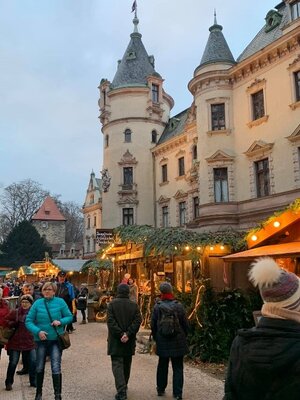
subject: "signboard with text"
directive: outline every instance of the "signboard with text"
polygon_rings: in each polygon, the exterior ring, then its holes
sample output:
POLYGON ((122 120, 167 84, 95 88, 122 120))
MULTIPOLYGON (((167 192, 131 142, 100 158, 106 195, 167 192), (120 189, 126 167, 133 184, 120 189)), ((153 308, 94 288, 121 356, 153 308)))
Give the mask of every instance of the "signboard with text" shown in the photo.
POLYGON ((113 230, 111 229, 96 229, 96 242, 99 246, 106 245, 113 243, 113 230))

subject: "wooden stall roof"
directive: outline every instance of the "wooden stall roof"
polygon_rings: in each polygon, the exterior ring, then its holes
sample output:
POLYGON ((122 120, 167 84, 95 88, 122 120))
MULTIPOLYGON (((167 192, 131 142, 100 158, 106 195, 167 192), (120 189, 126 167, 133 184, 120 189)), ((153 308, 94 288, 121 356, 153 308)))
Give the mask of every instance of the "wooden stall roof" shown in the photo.
POLYGON ((228 262, 241 261, 245 261, 256 258, 265 256, 282 257, 300 256, 300 242, 290 242, 286 243, 264 246, 255 248, 241 252, 222 257, 224 261, 228 262))

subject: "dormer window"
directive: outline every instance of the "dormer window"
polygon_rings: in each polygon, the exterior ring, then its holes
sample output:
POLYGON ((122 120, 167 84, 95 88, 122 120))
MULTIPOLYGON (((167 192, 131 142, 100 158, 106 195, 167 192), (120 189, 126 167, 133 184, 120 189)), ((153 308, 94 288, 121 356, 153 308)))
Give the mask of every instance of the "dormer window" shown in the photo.
POLYGON ((291 10, 291 16, 292 20, 294 20, 300 17, 300 0, 297 0, 295 1, 290 4, 291 10))
POLYGON ((282 16, 278 11, 274 10, 270 10, 267 14, 266 19, 265 17, 266 23, 265 28, 265 32, 268 32, 272 30, 277 27, 280 23, 282 18, 282 16))
POLYGON ((127 60, 131 60, 136 58, 136 53, 133 51, 131 51, 127 53, 127 60))

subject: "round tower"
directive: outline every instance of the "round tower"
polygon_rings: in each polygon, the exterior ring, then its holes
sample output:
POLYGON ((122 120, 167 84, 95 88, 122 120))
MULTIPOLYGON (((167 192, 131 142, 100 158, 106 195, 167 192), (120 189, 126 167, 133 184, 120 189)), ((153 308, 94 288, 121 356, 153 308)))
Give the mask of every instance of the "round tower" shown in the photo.
POLYGON ((199 177, 200 209, 201 216, 210 216, 205 212, 215 214, 211 207, 206 208, 201 206, 212 203, 225 203, 233 201, 235 196, 233 184, 234 166, 234 155, 232 151, 234 142, 232 107, 232 86, 228 70, 236 63, 234 59, 222 32, 222 26, 218 24, 215 15, 213 25, 209 28, 210 34, 199 66, 195 69, 193 78, 189 83, 188 87, 193 95, 197 109, 198 154, 200 162, 199 177))
POLYGON ((102 78, 99 88, 100 92, 99 106, 100 110, 100 120, 102 124, 102 132, 104 137, 102 178, 103 192, 102 205, 103 209, 102 218, 102 228, 112 228, 120 225, 137 224, 154 224, 154 167, 150 149, 155 145, 163 131, 169 119, 170 111, 174 104, 173 100, 163 89, 163 78, 155 71, 154 57, 148 55, 141 39, 142 35, 138 31, 138 20, 136 13, 133 20, 134 30, 130 37, 130 42, 122 58, 118 63, 117 70, 112 82, 102 78))

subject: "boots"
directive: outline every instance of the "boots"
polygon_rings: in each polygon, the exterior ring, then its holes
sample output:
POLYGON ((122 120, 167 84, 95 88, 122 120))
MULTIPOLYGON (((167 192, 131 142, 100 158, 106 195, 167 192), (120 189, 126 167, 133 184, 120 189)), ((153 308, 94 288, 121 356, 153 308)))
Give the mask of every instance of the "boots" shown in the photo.
POLYGON ((53 387, 54 389, 55 400, 60 400, 62 399, 61 395, 62 385, 62 374, 52 374, 53 387))
POLYGON ((36 375, 36 393, 35 400, 42 400, 42 391, 44 376, 44 371, 40 372, 37 372, 36 375))

